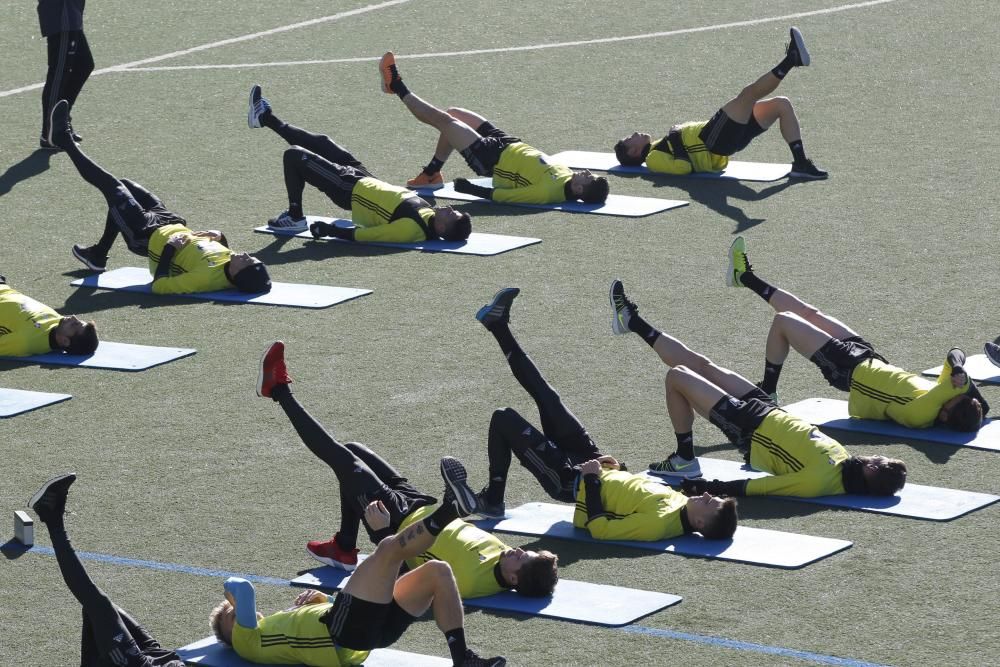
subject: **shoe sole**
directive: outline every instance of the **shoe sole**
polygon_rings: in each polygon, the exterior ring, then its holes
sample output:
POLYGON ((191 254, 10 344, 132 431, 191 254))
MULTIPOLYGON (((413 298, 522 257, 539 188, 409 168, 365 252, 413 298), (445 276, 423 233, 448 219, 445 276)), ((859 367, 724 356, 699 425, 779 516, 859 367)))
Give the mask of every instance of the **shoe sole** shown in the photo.
POLYGON ((702 473, 700 469, 694 472, 663 471, 656 471, 649 469, 649 474, 659 477, 666 477, 688 479, 696 479, 702 477, 702 473))
POLYGON ((406 186, 414 189, 431 190, 436 190, 440 189, 444 187, 444 183, 440 183, 418 184, 408 181, 406 186))
POLYGON ((609 301, 613 313, 611 327, 613 335, 622 335, 628 333, 628 329, 622 327, 614 297, 614 289, 615 285, 620 283, 620 281, 614 280, 609 288, 609 301))
POLYGON ((260 129, 259 124, 255 126, 253 120, 255 107, 254 100, 254 93, 261 90, 260 86, 256 85, 251 88, 249 99, 248 112, 248 126, 252 129, 260 129))
POLYGON ((490 301, 479 309, 476 314, 476 319, 485 326, 487 324, 484 320, 505 294, 513 293, 508 305, 508 309, 519 293, 519 288, 504 288, 499 291, 490 301))
POLYGON ((446 484, 453 494, 460 509, 467 515, 476 513, 478 503, 475 494, 467 484, 467 472, 464 466, 459 460, 452 457, 443 457, 440 463, 441 474, 446 484))
POLYGON ((75 473, 69 473, 60 475, 47 481, 29 500, 28 507, 34 510, 36 504, 48 490, 52 485, 64 479, 71 477, 75 479, 76 475, 75 473))
POLYGON ((391 81, 391 72, 389 72, 389 68, 395 64, 394 54, 393 55, 391 52, 384 54, 379 63, 380 85, 382 92, 388 94, 394 94, 390 87, 391 81), (389 81, 385 80, 388 73, 389 81))
POLYGON ((296 233, 309 230, 309 226, 308 223, 302 225, 288 226, 276 226, 269 224, 267 225, 268 229, 284 232, 288 232, 293 231, 296 233))
POLYGON ((283 349, 283 343, 275 342, 270 345, 265 351, 261 358, 258 375, 256 390, 258 397, 266 397, 262 394, 264 378, 264 364, 267 357, 270 353, 277 345, 281 344, 283 349))
MULTIPOLYGON (((735 270, 734 249, 743 237, 737 237, 731 244, 729 251, 728 264, 728 272, 726 278, 726 285, 730 287, 737 287, 742 286, 738 283, 737 283, 734 276, 735 270)), ((744 242, 744 253, 745 251, 745 240, 744 242)))
POLYGON ((484 510, 477 510, 476 514, 481 517, 491 519, 504 519, 507 515, 505 510, 503 513, 496 513, 488 512, 484 510))
POLYGON ((805 46, 803 38, 800 31, 796 27, 792 27, 790 30, 791 37, 794 42, 800 57, 801 65, 804 66, 809 66, 811 61, 808 51, 805 46))
POLYGON ((315 560, 329 566, 350 572, 353 572, 357 567, 357 565, 349 565, 331 558, 323 557, 313 553, 307 546, 306 550, 309 556, 315 560))
POLYGON ((76 248, 72 248, 72 253, 74 257, 92 271, 100 273, 106 271, 106 266, 98 266, 94 264, 84 257, 77 252, 76 248))
POLYGON ((816 175, 803 172, 790 171, 788 175, 789 178, 792 178, 804 180, 825 180, 828 178, 828 174, 826 175, 816 175))

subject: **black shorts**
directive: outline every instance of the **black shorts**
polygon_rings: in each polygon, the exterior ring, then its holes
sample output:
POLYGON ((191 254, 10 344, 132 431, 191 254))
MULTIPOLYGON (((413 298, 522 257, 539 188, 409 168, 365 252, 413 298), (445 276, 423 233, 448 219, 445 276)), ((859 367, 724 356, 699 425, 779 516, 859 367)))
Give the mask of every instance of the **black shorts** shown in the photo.
POLYGON ((485 121, 475 130, 482 136, 460 153, 470 168, 480 176, 492 176, 494 168, 498 162, 501 154, 506 147, 514 143, 518 143, 522 140, 510 135, 494 126, 489 121, 485 121))
POLYGON ((754 138, 763 133, 765 129, 761 127, 752 114, 746 124, 736 123, 723 110, 719 109, 699 134, 699 138, 703 141, 707 149, 716 155, 730 156, 746 148, 754 138))
POLYGON ((855 367, 869 359, 877 356, 872 345, 859 336, 854 336, 843 339, 832 338, 809 359, 819 367, 824 377, 830 385, 842 391, 850 391, 850 381, 852 373, 855 367))
POLYGON ((721 399, 712 407, 709 418, 711 422, 721 430, 732 443, 748 456, 752 434, 760 425, 768 414, 777 408, 770 396, 757 387, 740 398, 728 395, 721 399))
POLYGON ((396 642, 413 622, 418 619, 404 610, 394 600, 384 605, 360 599, 340 591, 336 597, 331 608, 321 619, 328 627, 332 639, 337 646, 356 651, 367 651, 390 646, 396 642))
POLYGON ((108 217, 119 229, 130 251, 141 256, 146 256, 148 252, 148 242, 153 233, 161 227, 173 224, 187 224, 184 218, 168 210, 158 199, 155 206, 146 209, 139 203, 125 185, 120 185, 108 201, 108 217))

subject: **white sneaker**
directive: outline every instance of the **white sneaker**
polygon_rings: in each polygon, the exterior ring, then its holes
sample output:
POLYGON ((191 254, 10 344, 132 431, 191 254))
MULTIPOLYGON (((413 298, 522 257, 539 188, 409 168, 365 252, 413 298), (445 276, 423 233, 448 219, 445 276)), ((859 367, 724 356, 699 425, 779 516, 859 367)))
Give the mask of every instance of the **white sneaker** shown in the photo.
POLYGON ((278 230, 299 232, 308 229, 308 224, 305 216, 298 219, 292 218, 287 210, 275 218, 268 220, 267 226, 272 229, 278 230))

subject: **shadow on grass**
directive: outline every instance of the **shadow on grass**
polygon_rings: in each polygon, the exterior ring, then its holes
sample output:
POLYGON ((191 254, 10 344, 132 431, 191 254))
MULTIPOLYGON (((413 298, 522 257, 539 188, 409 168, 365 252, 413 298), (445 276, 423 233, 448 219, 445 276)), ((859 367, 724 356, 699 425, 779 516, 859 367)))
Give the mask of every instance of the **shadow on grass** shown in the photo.
POLYGON ((0 546, 0 551, 7 560, 16 560, 29 551, 31 547, 25 545, 15 539, 12 539, 0 546))
POLYGON ((9 167, 0 177, 0 196, 6 195, 19 183, 40 174, 48 169, 53 152, 41 149, 37 149, 17 163, 9 167))

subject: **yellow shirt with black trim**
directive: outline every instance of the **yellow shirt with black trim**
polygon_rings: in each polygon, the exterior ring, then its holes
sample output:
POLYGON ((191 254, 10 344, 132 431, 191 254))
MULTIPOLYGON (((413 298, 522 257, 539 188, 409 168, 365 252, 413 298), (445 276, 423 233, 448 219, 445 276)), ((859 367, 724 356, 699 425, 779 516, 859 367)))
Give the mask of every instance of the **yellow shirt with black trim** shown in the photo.
POLYGON ((195 236, 192 230, 181 224, 174 224, 161 227, 155 231, 149 239, 148 252, 150 272, 155 276, 162 252, 170 237, 176 234, 184 234, 190 239, 184 246, 176 250, 171 262, 168 276, 155 279, 152 284, 152 292, 159 294, 183 294, 214 291, 228 289, 234 287, 225 274, 225 266, 229 261, 233 252, 220 242, 203 237, 195 236))
POLYGON ((708 121, 683 123, 677 127, 681 136, 681 140, 688 155, 688 160, 674 157, 666 137, 651 143, 645 162, 650 171, 677 175, 685 175, 695 172, 719 172, 725 169, 729 161, 729 157, 710 153, 699 135, 708 121))
POLYGON ((302 664, 317 667, 337 667, 363 664, 370 652, 352 650, 336 647, 326 624, 319 620, 333 605, 329 603, 306 605, 275 613, 258 620, 257 627, 252 629, 234 624, 232 636, 232 646, 239 656, 254 663, 263 664, 302 664))
MULTIPOLYGON (((464 599, 488 596, 508 589, 500 584, 494 573, 503 552, 511 548, 493 535, 461 519, 456 519, 445 527, 428 550, 416 557, 405 561, 411 570, 431 560, 439 560, 449 564, 454 574, 460 596, 464 599)), ((407 516, 401 524, 400 531, 432 514, 437 506, 423 506, 407 516)))
POLYGON ((745 495, 784 495, 802 497, 845 494, 842 476, 842 464, 851 456, 840 443, 826 435, 814 426, 779 409, 775 409, 768 413, 752 435, 750 451, 750 466, 756 469, 769 473, 773 476, 749 480, 746 485, 745 495))
POLYGON ((62 316, 48 306, 19 292, 8 285, 0 284, 0 356, 27 356, 51 352, 50 333, 60 323, 62 316))
POLYGON ((360 242, 413 243, 435 238, 433 231, 434 210, 412 190, 390 184, 372 177, 364 177, 353 186, 351 198, 352 221, 357 227, 354 234, 354 240, 360 242))
POLYGON ((588 521, 584 483, 578 483, 577 501, 573 519, 574 527, 587 529, 595 539, 614 540, 658 541, 685 534, 680 514, 689 499, 678 491, 641 475, 618 470, 602 469, 599 476, 601 481, 600 491, 604 514, 588 521))
POLYGON ((970 387, 969 380, 959 388, 951 385, 951 364, 946 360, 941 374, 936 382, 878 360, 872 357, 853 369, 848 404, 848 410, 851 417, 880 420, 889 420, 910 428, 928 428, 933 426, 943 405, 951 399, 967 392, 970 387))
POLYGON ((563 165, 549 164, 547 155, 522 141, 508 145, 502 152, 493 172, 493 189, 492 200, 498 202, 545 204, 562 202, 567 200, 565 192, 566 185, 573 176, 573 170, 563 165))

